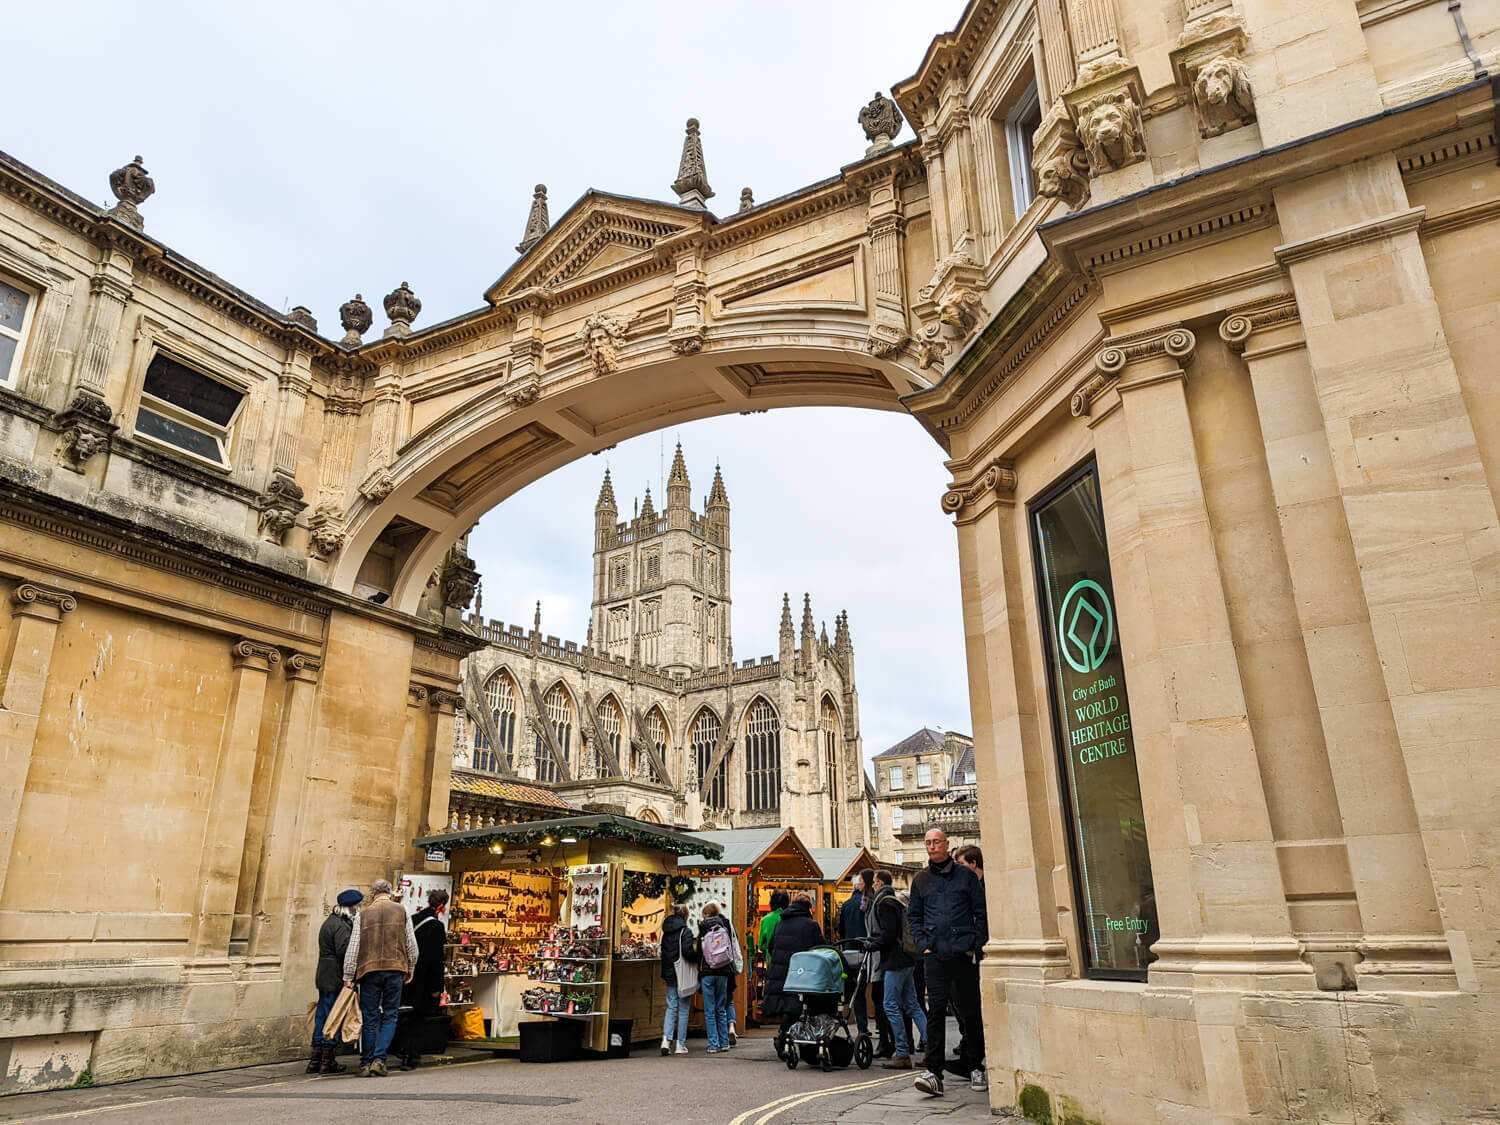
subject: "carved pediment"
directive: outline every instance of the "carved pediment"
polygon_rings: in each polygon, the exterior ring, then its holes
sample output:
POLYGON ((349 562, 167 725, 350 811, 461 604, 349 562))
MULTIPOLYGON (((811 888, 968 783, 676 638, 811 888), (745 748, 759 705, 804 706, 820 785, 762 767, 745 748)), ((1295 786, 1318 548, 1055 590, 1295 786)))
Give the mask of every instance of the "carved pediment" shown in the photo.
POLYGON ((486 298, 493 303, 515 293, 538 288, 556 290, 616 273, 627 273, 639 267, 666 268, 657 259, 653 249, 659 240, 700 228, 711 219, 702 211, 666 203, 633 199, 589 191, 487 291, 486 298))

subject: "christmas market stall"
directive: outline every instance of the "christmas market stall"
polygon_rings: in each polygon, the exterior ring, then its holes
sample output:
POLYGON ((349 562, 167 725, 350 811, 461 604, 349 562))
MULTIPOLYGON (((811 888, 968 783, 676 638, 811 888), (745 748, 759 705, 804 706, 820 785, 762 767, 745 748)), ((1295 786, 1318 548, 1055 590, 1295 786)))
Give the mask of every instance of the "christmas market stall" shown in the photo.
POLYGON ((689 897, 696 881, 679 876, 676 859, 682 853, 717 853, 717 847, 673 829, 619 815, 588 814, 551 820, 496 825, 416 839, 414 845, 448 857, 451 891, 444 999, 466 1046, 519 1049, 523 1060, 563 1058, 582 1050, 622 1053, 633 1038, 655 1038, 665 1010, 665 988, 657 970, 660 934, 668 903, 689 897))
POLYGON ((689 916, 696 928, 704 901, 729 902, 731 917, 745 953, 749 988, 735 988, 737 1012, 743 1008, 747 1025, 760 1023, 760 1002, 764 990, 765 954, 758 941, 760 922, 770 911, 770 897, 775 890, 806 891, 812 898, 813 917, 823 919, 827 898, 822 870, 792 828, 775 827, 694 832, 689 835, 705 845, 695 854, 678 856, 677 864, 680 874, 697 880, 697 887, 689 902, 689 916))
POLYGON ((864 846, 830 849, 809 849, 822 875, 824 910, 820 920, 826 934, 834 935, 840 909, 853 893, 859 872, 865 869, 879 870, 883 868, 892 870, 895 884, 900 888, 909 883, 905 870, 891 867, 883 863, 864 846))

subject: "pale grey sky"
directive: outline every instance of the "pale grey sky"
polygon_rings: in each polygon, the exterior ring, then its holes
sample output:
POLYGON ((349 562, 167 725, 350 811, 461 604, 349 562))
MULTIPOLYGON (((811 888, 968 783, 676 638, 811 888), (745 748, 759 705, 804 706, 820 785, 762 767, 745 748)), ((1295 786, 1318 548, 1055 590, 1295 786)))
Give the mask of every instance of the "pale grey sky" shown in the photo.
MULTIPOLYGON (((150 234, 273 306, 309 305, 326 335, 338 336, 337 306, 358 290, 378 310, 380 297, 405 279, 423 302, 418 328, 480 306, 484 289, 513 262, 535 182, 548 183, 554 219, 588 188, 671 200, 685 118, 700 118, 714 212, 732 212, 745 185, 762 201, 828 176, 864 154, 858 108, 916 70, 932 37, 955 26, 961 0, 831 0, 705 4, 633 3, 259 4, 252 7, 163 2, 14 5, 5 18, 7 87, 34 92, 8 113, 0 148, 75 191, 106 203, 108 173, 140 152, 158 190, 141 208, 150 234)), ((810 592, 820 621, 847 607, 854 636, 866 752, 872 755, 923 724, 970 730, 953 528, 937 504, 946 479, 940 450, 909 416, 811 409, 700 421, 666 434, 667 456, 680 435, 699 502, 721 460, 733 507, 735 656, 774 653, 781 591, 810 592)), ((547 631, 581 641, 586 627, 593 504, 607 457, 623 508, 657 477, 659 438, 652 434, 569 466, 511 498, 484 519, 473 541, 488 616, 527 623, 539 598, 547 631)))

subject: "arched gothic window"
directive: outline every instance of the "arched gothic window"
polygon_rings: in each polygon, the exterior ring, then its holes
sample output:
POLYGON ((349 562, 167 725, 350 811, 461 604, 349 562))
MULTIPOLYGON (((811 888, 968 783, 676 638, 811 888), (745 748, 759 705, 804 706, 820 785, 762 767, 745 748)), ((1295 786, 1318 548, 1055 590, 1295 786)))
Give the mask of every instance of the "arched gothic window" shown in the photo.
POLYGON ((820 706, 819 726, 823 752, 825 775, 827 779, 830 814, 830 831, 828 847, 841 847, 841 812, 843 796, 839 749, 842 739, 838 712, 831 699, 825 695, 820 706))
POLYGON ((501 755, 508 767, 513 767, 517 693, 514 682, 503 669, 496 672, 484 685, 485 704, 489 709, 498 737, 498 745, 493 745, 478 723, 474 724, 473 749, 473 768, 486 772, 497 772, 501 755))
POLYGON ((779 808, 781 775, 780 758, 780 725, 776 710, 763 698, 757 698, 750 706, 744 721, 745 770, 746 782, 746 809, 752 812, 773 810, 779 808))
MULTIPOLYGON (((646 715, 644 721, 647 736, 655 748, 662 761, 666 763, 670 736, 666 721, 659 707, 653 707, 646 715)), ((661 779, 649 755, 643 755, 633 771, 633 775, 653 783, 661 784, 661 779)))
MULTIPOLYGON (((571 761, 571 742, 574 725, 573 708, 567 693, 561 684, 556 684, 548 693, 544 700, 545 715, 543 720, 550 722, 564 761, 571 761)), ((536 777, 538 781, 555 782, 560 781, 560 772, 543 739, 538 734, 535 747, 536 777)))
MULTIPOLYGON (((721 725, 717 716, 705 707, 695 719, 691 733, 691 745, 700 785, 707 774, 720 735, 721 725)), ((727 756, 713 776, 712 784, 708 787, 706 805, 710 808, 723 810, 728 808, 727 756)))
MULTIPOLYGON (((616 762, 621 762, 621 732, 623 728, 623 716, 620 708, 613 698, 607 696, 600 704, 598 710, 599 726, 608 741, 616 762)), ((595 760, 597 769, 601 755, 595 754, 595 760)))

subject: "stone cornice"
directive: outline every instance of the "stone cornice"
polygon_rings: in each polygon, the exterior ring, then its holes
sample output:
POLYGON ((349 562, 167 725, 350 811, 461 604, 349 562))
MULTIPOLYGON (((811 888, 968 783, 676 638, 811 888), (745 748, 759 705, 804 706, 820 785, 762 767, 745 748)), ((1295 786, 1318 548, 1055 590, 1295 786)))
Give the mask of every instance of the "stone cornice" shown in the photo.
POLYGON ((894 99, 915 129, 935 110, 944 87, 955 74, 964 72, 987 40, 1006 7, 997 0, 972 0, 955 29, 933 39, 917 71, 910 77, 896 84, 893 89, 894 99))
POLYGON ((1277 246, 1274 251, 1277 262, 1285 268, 1297 263, 1335 251, 1390 237, 1418 231, 1425 217, 1426 207, 1414 207, 1405 210, 1337 229, 1315 237, 1277 246))
POLYGON ((101 247, 115 247, 133 259, 137 269, 161 279, 235 321, 258 330, 282 346, 328 355, 336 346, 289 318, 133 227, 123 224, 91 203, 6 154, 0 153, 0 191, 101 247))

